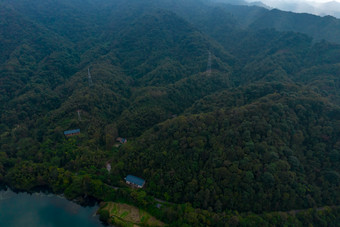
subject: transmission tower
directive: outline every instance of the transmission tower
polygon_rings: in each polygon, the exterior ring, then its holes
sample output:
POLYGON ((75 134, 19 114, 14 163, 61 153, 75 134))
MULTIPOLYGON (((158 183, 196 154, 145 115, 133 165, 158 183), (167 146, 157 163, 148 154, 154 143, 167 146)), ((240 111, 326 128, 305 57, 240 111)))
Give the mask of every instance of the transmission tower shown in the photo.
POLYGON ((211 53, 212 52, 208 51, 208 55, 209 53, 208 57, 207 70, 206 69, 207 75, 208 76, 212 75, 211 74, 211 70, 212 60, 211 57, 212 59, 211 54, 211 53))
POLYGON ((91 87, 93 84, 91 75, 90 70, 88 67, 88 78, 89 86, 91 87))
POLYGON ((79 109, 77 110, 78 116, 78 121, 82 121, 81 120, 80 110, 79 109))

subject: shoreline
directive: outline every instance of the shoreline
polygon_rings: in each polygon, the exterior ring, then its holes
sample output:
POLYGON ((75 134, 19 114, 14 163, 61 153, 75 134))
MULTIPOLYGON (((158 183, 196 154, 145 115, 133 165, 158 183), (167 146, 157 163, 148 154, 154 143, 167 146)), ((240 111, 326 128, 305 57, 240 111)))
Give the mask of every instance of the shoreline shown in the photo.
POLYGON ((70 199, 66 197, 64 193, 54 193, 49 187, 45 186, 39 186, 35 187, 30 190, 24 190, 11 187, 8 185, 4 184, 0 184, 0 192, 2 191, 6 191, 8 190, 16 194, 23 193, 27 193, 28 195, 32 195, 36 193, 48 196, 49 195, 50 195, 65 199, 68 201, 73 202, 82 207, 89 207, 98 206, 98 208, 101 201, 95 198, 90 196, 82 197, 78 197, 74 199, 70 199))
MULTIPOLYGON (((99 203, 82 205, 75 200, 69 200, 62 194, 55 194, 51 192, 43 191, 33 191, 13 190, 9 187, 0 187, 0 208, 4 211, 6 211, 8 205, 15 207, 18 206, 18 210, 23 209, 24 214, 26 211, 28 214, 23 216, 22 222, 29 216, 29 221, 35 222, 36 221, 45 220, 51 213, 61 214, 65 217, 68 217, 76 223, 81 223, 86 221, 90 224, 92 223, 96 226, 105 226, 106 223, 101 222, 97 213, 100 207, 99 203)), ((5 219, 0 220, 0 224, 7 221, 11 222, 15 222, 16 215, 13 212, 13 208, 8 210, 9 214, 9 220, 5 219)), ((54 219, 55 223, 60 223, 59 220, 54 219)), ((19 218, 17 222, 20 222, 19 218)))

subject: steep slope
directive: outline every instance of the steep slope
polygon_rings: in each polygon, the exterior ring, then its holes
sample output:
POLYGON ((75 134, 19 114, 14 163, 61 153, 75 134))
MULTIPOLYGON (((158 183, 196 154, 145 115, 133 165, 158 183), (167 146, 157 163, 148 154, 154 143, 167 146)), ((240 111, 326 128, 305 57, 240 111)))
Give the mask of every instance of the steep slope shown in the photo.
MULTIPOLYGON (((33 94, 27 87, 22 94, 8 103, 9 107, 3 117, 7 122, 2 130, 14 129, 16 123, 27 131, 31 128, 40 128, 31 136, 40 141, 53 136, 56 143, 61 142, 61 126, 65 129, 81 127, 86 138, 92 137, 96 143, 105 144, 102 136, 105 132, 106 125, 118 123, 118 129, 124 135, 128 136, 141 134, 144 130, 182 111, 196 100, 216 90, 228 87, 231 83, 228 78, 231 71, 231 65, 235 64, 235 59, 226 52, 219 45, 208 38, 175 14, 165 11, 156 10, 136 17, 124 17, 123 22, 117 20, 116 24, 130 24, 126 27, 114 26, 114 31, 119 31, 110 38, 111 30, 101 37, 96 37, 96 43, 92 43, 89 49, 83 52, 76 47, 78 43, 73 44, 72 37, 65 36, 69 46, 76 46, 67 53, 72 59, 66 63, 57 62, 58 66, 53 74, 45 75, 45 70, 53 71, 53 59, 57 58, 66 60, 62 53, 54 52, 52 57, 37 63, 37 76, 53 84, 50 88, 46 87, 44 93, 40 85, 33 94), (207 78, 205 73, 208 57, 208 49, 213 53, 212 61, 216 72, 220 72, 216 78, 207 78), (159 103, 158 91, 169 91, 170 95, 163 98, 163 105, 159 103), (87 79, 87 69, 90 66, 94 86, 89 87, 87 79), (69 74, 62 70, 67 64, 79 71, 69 74), (52 76, 62 76, 68 80, 52 82, 52 76), (183 93, 188 92, 194 94, 191 99, 183 99, 183 93), (157 98, 151 102, 146 90, 150 91, 157 98), (77 115, 78 109, 81 113, 83 122, 78 122, 77 115), (201 80, 197 85, 191 88, 189 84, 201 80), (140 121, 142 113, 150 117, 140 121), (16 109, 21 114, 13 114, 16 109), (45 120, 37 120, 43 116, 45 120), (179 81, 176 85, 170 85, 179 81), (31 115, 27 113, 37 113, 31 115)), ((11 138, 8 134, 5 139, 8 144, 25 138, 11 138)))
POLYGON ((105 13, 101 14, 98 12, 104 8, 102 0, 96 1, 93 0, 89 1, 68 1, 62 0, 58 1, 50 0, 44 1, 34 0, 30 1, 26 0, 0 0, 1 4, 14 9, 26 18, 50 30, 67 39, 74 41, 80 42, 88 39, 89 34, 93 35, 95 32, 99 32, 95 35, 100 35, 103 31, 103 26, 107 24, 103 21, 105 13), (83 16, 88 19, 83 20, 83 16))
MULTIPOLYGON (((78 59, 76 54, 72 53, 73 45, 55 33, 27 19, 22 15, 13 9, 5 7, 1 7, 0 12, 3 23, 1 23, 0 28, 1 46, 2 52, 0 64, 0 71, 1 75, 0 82, 0 104, 5 108, 1 108, 0 113, 5 117, 10 115, 14 117, 13 113, 18 113, 22 108, 26 111, 31 112, 31 116, 50 109, 54 105, 59 105, 56 103, 52 103, 45 98, 49 97, 53 100, 56 95, 51 93, 51 89, 64 81, 76 71, 75 65, 78 59), (33 105, 33 108, 25 109, 25 104, 33 105), (30 93, 30 99, 27 99, 26 93, 30 93)), ((18 121, 14 119, 6 122, 10 125, 18 121)), ((21 120, 27 118, 22 115, 21 120)))
POLYGON ((130 108, 123 112, 121 116, 118 120, 118 126, 119 130, 123 135, 132 136, 139 135, 146 129, 158 123, 167 119, 173 115, 180 113, 189 106, 196 100, 210 93, 230 86, 232 82, 228 79, 231 72, 231 66, 235 64, 235 58, 225 52, 221 46, 208 38, 175 14, 164 11, 157 11, 154 13, 149 13, 138 18, 129 26, 123 30, 118 36, 117 44, 113 47, 120 61, 120 65, 133 80, 136 91, 131 98, 133 101, 130 108), (206 73, 209 50, 212 54, 212 63, 214 67, 214 73, 210 78, 206 73), (191 97, 185 95, 184 92, 188 92, 191 97))
POLYGON ((333 205, 339 203, 338 191, 340 178, 338 172, 337 161, 329 159, 338 155, 339 137, 339 114, 340 109, 328 103, 316 94, 298 87, 290 87, 283 84, 249 87, 238 93, 231 92, 222 96, 215 96, 205 103, 211 109, 217 101, 220 105, 207 114, 181 116, 158 125, 146 132, 136 141, 123 148, 120 154, 120 161, 125 163, 124 172, 141 173, 149 181, 147 190, 157 196, 177 202, 186 201, 197 207, 212 208, 217 212, 226 209, 235 209, 241 211, 261 212, 271 210, 286 210, 304 208, 324 204, 333 205), (246 91, 254 92, 259 89, 265 92, 255 98, 246 91))
MULTIPOLYGON (((168 62, 176 65, 176 68, 183 68, 183 72, 179 71, 180 74, 173 78, 163 78, 157 77, 158 80, 166 83, 170 83, 186 76, 201 72, 205 70, 209 46, 208 41, 204 40, 202 35, 200 34, 185 21, 179 18, 174 14, 166 12, 157 12, 152 14, 146 15, 136 19, 133 23, 121 32, 117 41, 118 43, 117 47, 118 57, 122 60, 121 65, 135 78, 146 77, 146 80, 152 82, 153 78, 148 78, 152 69, 156 69, 153 75, 164 75, 160 66, 168 62), (182 65, 186 65, 185 69, 182 65)), ((164 70, 171 70, 168 65, 164 70)))

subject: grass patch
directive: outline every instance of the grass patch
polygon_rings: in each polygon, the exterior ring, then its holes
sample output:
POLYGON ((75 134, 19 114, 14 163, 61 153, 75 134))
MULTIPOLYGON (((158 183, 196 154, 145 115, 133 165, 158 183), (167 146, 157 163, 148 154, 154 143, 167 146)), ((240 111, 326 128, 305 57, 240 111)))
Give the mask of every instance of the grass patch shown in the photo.
POLYGON ((129 214, 129 212, 125 211, 121 214, 121 216, 119 217, 123 218, 127 217, 129 214))
POLYGON ((143 225, 152 226, 164 226, 164 223, 158 220, 145 211, 133 206, 121 203, 107 202, 103 204, 102 203, 100 210, 105 210, 109 211, 110 220, 112 220, 116 225, 121 226, 139 226, 143 225))

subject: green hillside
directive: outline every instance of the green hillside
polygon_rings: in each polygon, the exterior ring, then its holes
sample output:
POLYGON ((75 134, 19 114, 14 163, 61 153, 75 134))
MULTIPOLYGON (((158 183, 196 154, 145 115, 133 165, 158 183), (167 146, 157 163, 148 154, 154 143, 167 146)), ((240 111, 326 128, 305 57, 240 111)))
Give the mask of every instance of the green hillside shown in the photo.
POLYGON ((337 38, 337 19, 288 13, 256 7, 228 5, 209 1, 177 0, 146 1, 130 0, 86 0, 56 1, 0 0, 0 163, 0 184, 17 190, 32 191, 45 188, 85 204, 90 197, 101 201, 134 205, 168 226, 181 226, 335 226, 339 223, 340 187, 340 48, 337 38), (146 179, 146 187, 138 190, 128 187, 123 180, 128 173, 146 179), (64 130, 80 129, 80 134, 73 137, 64 137, 64 130), (116 137, 128 138, 125 144, 117 143, 116 137))
POLYGON ((150 181, 147 189, 150 193, 161 192, 157 197, 162 197, 166 192, 172 201, 179 202, 185 200, 191 202, 195 207, 212 208, 217 212, 227 209, 242 211, 252 211, 257 213, 276 210, 291 210, 295 207, 306 208, 322 205, 327 201, 335 205, 339 203, 338 185, 340 180, 336 161, 338 142, 340 109, 328 103, 316 94, 300 87, 287 87, 282 84, 265 84, 243 88, 237 91, 213 95, 198 102, 190 112, 202 113, 185 116, 181 116, 158 125, 146 132, 137 140, 121 149, 119 156, 124 158, 126 172, 142 173, 150 181), (316 174, 316 166, 328 166, 316 174))

